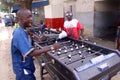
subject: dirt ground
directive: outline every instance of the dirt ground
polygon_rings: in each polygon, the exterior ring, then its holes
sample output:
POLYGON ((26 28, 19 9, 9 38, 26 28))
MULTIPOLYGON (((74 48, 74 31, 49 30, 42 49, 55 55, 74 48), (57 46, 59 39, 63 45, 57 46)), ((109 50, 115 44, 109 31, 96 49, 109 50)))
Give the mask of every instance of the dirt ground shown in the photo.
MULTIPOLYGON (((15 80, 15 75, 13 74, 12 67, 11 58, 11 54, 10 47, 11 41, 12 35, 11 37, 13 30, 13 28, 11 27, 0 27, 0 54, 1 52, 0 57, 0 80, 15 80)), ((101 39, 93 38, 89 38, 87 39, 93 42, 96 42, 97 44, 105 46, 111 48, 115 48, 115 42, 107 41, 101 39)), ((38 63, 36 59, 35 60, 36 72, 35 73, 37 80, 41 80, 40 77, 40 68, 38 63)), ((47 75, 46 77, 48 77, 48 78, 45 78, 45 80, 50 80, 49 78, 47 75)), ((120 78, 118 79, 119 80, 120 80, 120 78)))
MULTIPOLYGON (((14 29, 11 27, 0 27, 0 54, 1 52, 0 57, 0 80, 15 80, 15 76, 12 70, 12 66, 11 55, 11 50, 10 52, 11 48, 10 50, 11 47, 11 43, 12 33, 14 29)), ((35 75, 37 80, 41 80, 40 75, 40 69, 39 65, 37 61, 37 59, 34 60, 36 69, 35 75)), ((49 76, 46 75, 45 78, 45 80, 50 80, 49 76)))

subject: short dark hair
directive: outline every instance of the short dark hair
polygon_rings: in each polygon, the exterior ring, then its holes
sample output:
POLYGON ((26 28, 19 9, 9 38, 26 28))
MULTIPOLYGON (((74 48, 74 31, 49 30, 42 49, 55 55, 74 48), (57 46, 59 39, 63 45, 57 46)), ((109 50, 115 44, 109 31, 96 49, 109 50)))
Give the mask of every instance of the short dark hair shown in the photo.
POLYGON ((22 8, 18 10, 16 16, 17 14, 17 18, 23 17, 22 16, 24 12, 29 10, 30 9, 22 8))

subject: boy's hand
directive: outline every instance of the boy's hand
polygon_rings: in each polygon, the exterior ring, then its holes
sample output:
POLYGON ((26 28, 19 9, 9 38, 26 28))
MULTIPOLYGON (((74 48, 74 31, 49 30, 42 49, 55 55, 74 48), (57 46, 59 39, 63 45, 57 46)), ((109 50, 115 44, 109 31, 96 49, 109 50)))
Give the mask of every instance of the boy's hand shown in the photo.
POLYGON ((52 45, 54 50, 59 49, 61 46, 59 42, 58 42, 56 43, 55 43, 52 45))

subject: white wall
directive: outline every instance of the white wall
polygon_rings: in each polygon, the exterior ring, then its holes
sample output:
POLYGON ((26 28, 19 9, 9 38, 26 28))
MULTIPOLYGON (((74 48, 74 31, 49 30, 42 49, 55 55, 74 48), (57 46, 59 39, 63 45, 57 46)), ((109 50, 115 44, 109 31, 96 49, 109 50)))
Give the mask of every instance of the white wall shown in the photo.
POLYGON ((63 13, 64 15, 63 10, 63 5, 62 4, 59 4, 55 5, 51 5, 45 6, 44 10, 45 8, 45 18, 63 18, 63 13))
POLYGON ((49 0, 50 5, 54 5, 63 3, 65 0, 49 0))
POLYGON ((69 11, 70 11, 71 5, 73 10, 73 6, 75 11, 76 11, 75 7, 76 1, 66 1, 62 4, 65 4, 63 5, 64 7, 64 12, 69 11))
POLYGON ((45 18, 52 18, 52 10, 51 5, 46 6, 44 8, 45 14, 45 18))
POLYGON ((76 12, 89 12, 94 11, 94 0, 77 0, 76 5, 76 12))

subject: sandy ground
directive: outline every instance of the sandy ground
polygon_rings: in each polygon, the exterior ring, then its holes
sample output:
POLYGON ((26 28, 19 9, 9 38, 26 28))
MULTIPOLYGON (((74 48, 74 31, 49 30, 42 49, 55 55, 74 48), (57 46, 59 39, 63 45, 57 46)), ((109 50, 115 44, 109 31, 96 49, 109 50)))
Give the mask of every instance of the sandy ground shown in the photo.
POLYGON ((2 28, 4 27, 0 28, 0 54, 1 52, 0 57, 0 71, 1 77, 0 75, 0 80, 14 80, 14 75, 12 71, 11 56, 10 48, 10 44, 11 40, 10 41, 11 37, 12 28, 2 28))
MULTIPOLYGON (((15 76, 12 70, 12 66, 11 55, 11 43, 12 33, 14 29, 11 27, 0 27, 0 80, 15 80, 15 76)), ((35 75, 36 77, 36 80, 41 80, 40 75, 40 67, 36 58, 35 59, 34 61, 36 69, 35 75)), ((50 80, 50 76, 48 75, 43 76, 46 77, 44 79, 46 80, 50 80)))
MULTIPOLYGON (((1 76, 0 74, 0 80, 15 80, 15 76, 12 70, 11 54, 11 53, 10 49, 11 51, 10 47, 11 41, 12 36, 13 28, 9 27, 0 27, 0 54, 1 52, 0 57, 0 72, 1 76)), ((37 60, 35 58, 35 63, 36 69, 37 69, 35 73, 37 80, 41 80, 40 79, 39 73, 40 75, 39 71, 40 71, 38 63, 37 65, 37 60)))
MULTIPOLYGON (((10 47, 12 35, 11 37, 12 34, 11 34, 13 30, 13 28, 9 27, 0 27, 0 80, 15 80, 15 75, 13 74, 12 67, 11 58, 11 54, 10 47)), ((95 42, 98 44, 108 47, 113 48, 115 48, 115 42, 105 41, 105 40, 89 38, 90 41, 95 42)), ((40 68, 38 63, 36 59, 35 60, 36 72, 35 73, 37 80, 41 80, 40 77, 40 68)), ((44 79, 46 80, 51 80, 48 78, 50 77, 46 76, 44 77, 49 77, 44 79)), ((118 79, 119 80, 120 80, 120 78, 118 79)))

